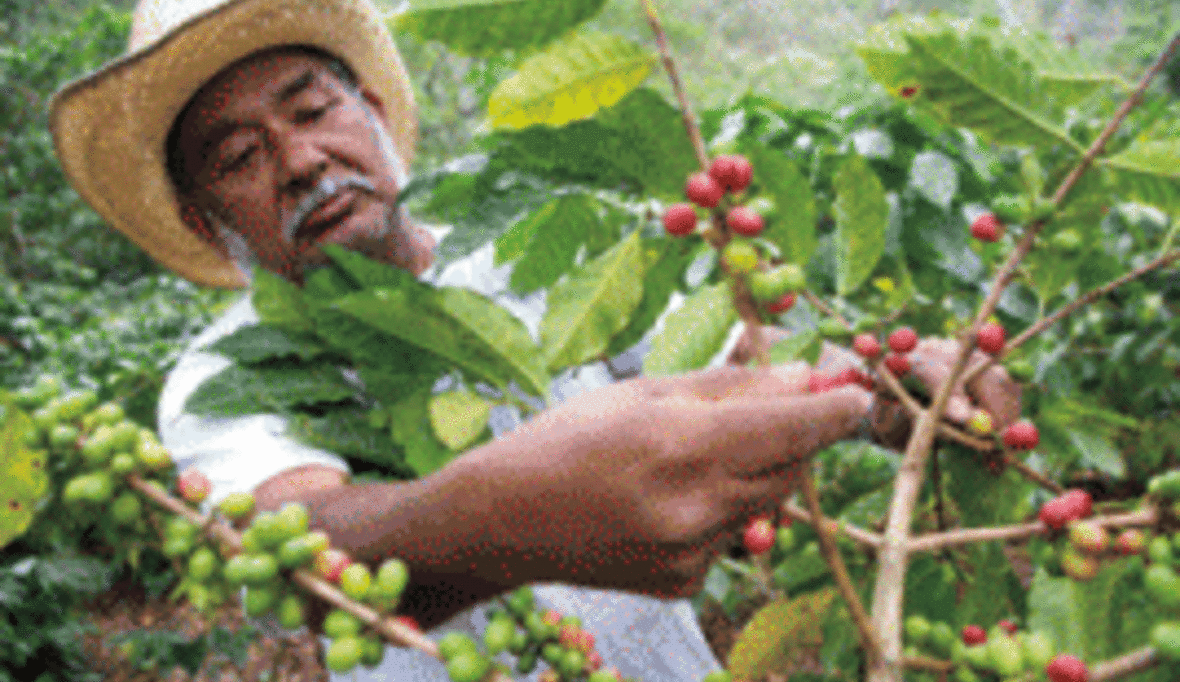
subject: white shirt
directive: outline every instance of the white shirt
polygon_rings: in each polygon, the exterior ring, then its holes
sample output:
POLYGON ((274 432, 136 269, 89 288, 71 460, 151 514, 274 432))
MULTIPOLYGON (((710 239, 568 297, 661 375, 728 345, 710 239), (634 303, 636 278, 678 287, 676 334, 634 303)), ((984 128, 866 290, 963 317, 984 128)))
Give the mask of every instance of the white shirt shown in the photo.
MULTIPOLYGON (((295 467, 316 463, 349 472, 347 462, 339 455, 309 446, 285 435, 287 419, 273 413, 211 420, 182 412, 185 401, 201 384, 231 364, 228 358, 203 351, 206 346, 242 327, 260 321, 247 293, 191 343, 167 378, 160 397, 158 416, 161 442, 171 452, 179 471, 193 466, 209 476, 213 489, 202 507, 205 512, 231 492, 249 492, 274 475, 295 467)), ((554 583, 533 585, 538 608, 553 608, 566 615, 576 615, 597 638, 596 646, 607 666, 616 665, 624 675, 652 682, 696 680, 721 667, 707 645, 688 599, 665 600, 617 591, 599 590, 554 583)), ((522 320, 536 340, 547 294, 542 290, 523 298, 507 289, 512 263, 493 268, 494 245, 490 243, 468 257, 447 266, 442 272, 434 265, 419 279, 438 285, 467 287, 488 296, 522 320)), ((610 368, 602 361, 563 371, 550 385, 552 405, 624 377, 638 375, 652 336, 661 329, 666 316, 681 305, 685 297, 674 291, 672 301, 651 331, 633 348, 611 359, 610 368)), ((419 651, 388 646, 383 663, 375 669, 357 668, 356 676, 331 674, 333 682, 368 682, 385 681, 446 682, 448 678, 443 664, 419 651)), ((465 610, 431 632, 439 637, 451 630, 463 631, 480 641, 487 622, 487 602, 465 610)), ((521 417, 516 407, 495 407, 489 425, 497 438, 518 426, 521 417)), ((708 366, 721 366, 744 328, 741 322, 735 325, 722 349, 708 366)), ((542 662, 527 680, 535 680, 547 666, 542 662)), ((430 229, 439 241, 450 228, 430 229)), ((511 663, 516 659, 502 653, 502 662, 511 663)), ((278 628, 272 617, 261 624, 278 628)))

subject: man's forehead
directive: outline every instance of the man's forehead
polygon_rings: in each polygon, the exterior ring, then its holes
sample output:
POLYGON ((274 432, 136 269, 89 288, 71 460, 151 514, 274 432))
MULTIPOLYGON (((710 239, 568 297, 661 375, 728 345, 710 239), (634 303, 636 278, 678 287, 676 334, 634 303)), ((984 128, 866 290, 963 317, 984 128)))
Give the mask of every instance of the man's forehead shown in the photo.
POLYGON ((329 71, 322 61, 310 55, 287 52, 268 52, 246 58, 227 67, 212 78, 200 91, 194 101, 193 112, 199 113, 198 120, 190 122, 199 126, 210 117, 219 118, 235 109, 253 105, 270 105, 282 92, 302 76, 309 74, 316 79, 321 79, 329 71))

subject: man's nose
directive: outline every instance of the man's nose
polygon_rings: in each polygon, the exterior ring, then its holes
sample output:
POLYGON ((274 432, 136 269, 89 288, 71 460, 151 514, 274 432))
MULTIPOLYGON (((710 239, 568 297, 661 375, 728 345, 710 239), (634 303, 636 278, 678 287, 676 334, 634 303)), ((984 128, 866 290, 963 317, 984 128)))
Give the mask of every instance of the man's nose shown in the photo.
POLYGON ((280 150, 283 176, 281 180, 283 188, 287 193, 297 195, 314 187, 327 168, 329 157, 322 149, 306 136, 298 135, 291 135, 280 143, 280 150))

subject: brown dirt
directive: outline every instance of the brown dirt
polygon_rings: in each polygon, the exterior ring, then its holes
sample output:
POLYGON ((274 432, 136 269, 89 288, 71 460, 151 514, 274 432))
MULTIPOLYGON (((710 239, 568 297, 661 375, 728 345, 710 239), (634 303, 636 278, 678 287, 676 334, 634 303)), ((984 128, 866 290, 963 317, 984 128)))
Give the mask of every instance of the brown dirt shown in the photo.
MULTIPOLYGON (((108 640, 115 634, 143 628, 178 631, 190 637, 206 631, 215 624, 236 632, 247 623, 237 600, 227 604, 210 616, 202 616, 186 603, 169 602, 166 596, 149 599, 142 587, 123 581, 93 600, 87 607, 89 622, 96 626, 99 633, 85 636, 83 643, 85 653, 92 669, 105 675, 108 682, 242 682, 260 680, 272 682, 327 682, 328 674, 322 663, 322 650, 318 639, 308 634, 289 635, 277 638, 260 635, 250 647, 247 663, 240 668, 218 656, 211 657, 195 676, 189 676, 183 668, 177 667, 172 670, 140 670, 129 662, 108 640)), ((707 605, 702 616, 702 628, 709 646, 720 661, 725 662, 743 628, 766 600, 744 602, 740 605, 732 622, 720 606, 714 603, 707 605)), ((787 677, 772 674, 749 682, 782 682, 787 677)))
POLYGON ((140 587, 125 581, 99 596, 88 605, 89 621, 97 627, 99 634, 87 635, 83 641, 83 648, 92 669, 105 675, 108 682, 241 682, 263 680, 271 682, 328 682, 328 675, 320 660, 320 641, 307 633, 277 637, 260 636, 250 645, 248 659, 241 669, 221 656, 210 656, 194 677, 178 666, 171 670, 138 670, 109 642, 109 638, 118 633, 144 628, 178 631, 190 637, 209 630, 214 623, 237 633, 247 622, 240 605, 235 599, 207 617, 200 615, 189 604, 169 602, 166 596, 150 599, 140 587))

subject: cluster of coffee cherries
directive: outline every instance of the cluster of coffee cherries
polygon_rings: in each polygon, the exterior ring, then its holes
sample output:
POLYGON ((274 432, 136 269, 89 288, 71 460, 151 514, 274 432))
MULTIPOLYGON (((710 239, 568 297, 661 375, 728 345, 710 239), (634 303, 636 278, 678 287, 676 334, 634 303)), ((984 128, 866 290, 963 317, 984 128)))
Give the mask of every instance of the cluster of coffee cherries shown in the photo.
MULTIPOLYGON (((308 601, 289 581, 290 571, 304 568, 338 588, 352 601, 365 604, 381 614, 395 610, 409 581, 408 567, 401 559, 389 558, 379 565, 375 573, 364 563, 354 562, 347 552, 332 546, 327 533, 309 529, 309 513, 304 505, 290 501, 275 511, 255 512, 255 499, 251 494, 239 492, 226 495, 215 509, 229 521, 248 523, 241 535, 241 551, 220 560, 206 544, 189 555, 187 581, 197 586, 220 575, 221 583, 229 590, 244 589, 243 604, 246 615, 259 618, 273 613, 282 627, 295 630, 307 623, 308 601)), ((346 672, 360 665, 373 668, 383 661, 386 641, 376 632, 366 630, 365 623, 344 609, 332 608, 322 622, 322 632, 331 641, 325 653, 325 665, 334 672, 346 672)), ((211 488, 209 479, 197 469, 189 469, 177 476, 177 491, 188 503, 199 504, 207 498, 211 488)), ((166 555, 189 550, 184 545, 173 547, 174 539, 165 534, 166 555)), ((169 525, 188 526, 187 536, 200 529, 178 516, 169 525)), ((190 587, 189 598, 199 609, 198 600, 190 587)))
POLYGON ((1038 631, 1021 630, 1013 621, 1006 619, 1000 621, 987 631, 975 623, 965 626, 957 638, 948 623, 942 622, 931 623, 923 617, 915 615, 905 619, 905 633, 908 643, 906 655, 918 655, 924 652, 930 652, 941 657, 949 657, 956 665, 953 675, 955 682, 978 682, 996 675, 1005 680, 1035 671, 1042 671, 1049 682, 1087 682, 1090 673, 1083 661, 1072 655, 1057 652, 1052 639, 1038 631))
MULTIPOLYGON (((797 292, 807 286, 803 268, 796 264, 785 264, 770 268, 754 239, 764 230, 764 218, 750 206, 737 203, 726 208, 725 221, 733 236, 722 250, 721 261, 731 276, 744 279, 753 298, 762 305, 767 313, 778 315, 790 310, 795 303, 797 292)), ((690 203, 676 204, 668 208, 663 217, 664 230, 671 236, 682 237, 697 231, 698 209, 714 209, 721 205, 727 194, 740 194, 746 190, 753 178, 753 168, 749 161, 742 155, 718 155, 711 163, 707 172, 694 173, 686 180, 685 193, 690 203)))
MULTIPOLYGON (((43 376, 33 386, 17 391, 13 397, 17 408, 29 410, 34 428, 26 432, 26 446, 35 451, 52 455, 56 460, 51 470, 66 477, 60 499, 68 508, 80 511, 93 521, 101 518, 91 513, 98 510, 111 519, 116 527, 135 532, 146 532, 142 503, 137 494, 126 487, 126 477, 131 474, 137 474, 161 487, 172 464, 171 456, 152 432, 127 419, 122 408, 116 403, 98 404, 97 394, 91 390, 68 391, 57 377, 43 376)), ((44 467, 45 461, 37 456, 33 466, 44 467)))
POLYGON ((1107 530, 1097 523, 1084 520, 1092 516, 1093 502, 1089 493, 1080 489, 1071 489, 1042 505, 1038 513, 1038 519, 1046 525, 1055 540, 1053 544, 1045 546, 1041 553, 1040 562, 1052 576, 1065 575, 1074 580, 1089 581, 1096 576, 1104 559, 1128 556, 1142 553, 1147 539, 1142 531, 1133 529, 1125 530, 1112 540, 1107 530))

